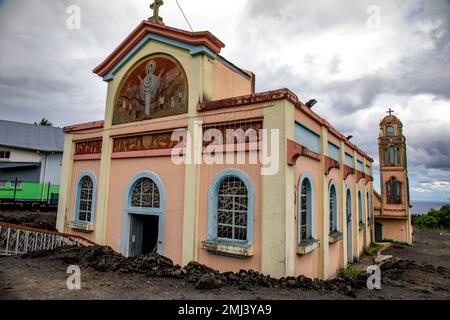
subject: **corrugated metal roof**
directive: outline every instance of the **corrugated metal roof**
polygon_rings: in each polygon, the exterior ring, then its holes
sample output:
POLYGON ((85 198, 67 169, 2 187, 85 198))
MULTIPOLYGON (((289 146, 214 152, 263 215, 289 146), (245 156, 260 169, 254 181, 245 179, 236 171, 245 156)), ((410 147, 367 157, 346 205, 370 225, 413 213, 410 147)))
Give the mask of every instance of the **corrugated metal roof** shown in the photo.
POLYGON ((64 134, 62 128, 43 126, 31 124, 0 120, 0 145, 5 146, 44 151, 62 152, 64 143, 64 134))
POLYGON ((39 167, 40 165, 40 163, 27 162, 0 162, 0 169, 16 169, 20 168, 39 167))

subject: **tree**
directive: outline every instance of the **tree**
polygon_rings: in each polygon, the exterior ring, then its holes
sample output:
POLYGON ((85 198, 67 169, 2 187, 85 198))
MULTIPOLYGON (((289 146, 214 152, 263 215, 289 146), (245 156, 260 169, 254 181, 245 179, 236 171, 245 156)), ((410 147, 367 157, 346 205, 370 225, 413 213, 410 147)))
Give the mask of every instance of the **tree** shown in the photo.
POLYGON ((42 118, 39 123, 35 122, 34 123, 35 125, 48 126, 53 126, 53 125, 48 119, 44 118, 42 118))
POLYGON ((431 209, 427 214, 419 215, 415 215, 411 218, 413 218, 413 224, 419 228, 434 229, 445 229, 450 230, 450 205, 443 205, 440 210, 431 209))

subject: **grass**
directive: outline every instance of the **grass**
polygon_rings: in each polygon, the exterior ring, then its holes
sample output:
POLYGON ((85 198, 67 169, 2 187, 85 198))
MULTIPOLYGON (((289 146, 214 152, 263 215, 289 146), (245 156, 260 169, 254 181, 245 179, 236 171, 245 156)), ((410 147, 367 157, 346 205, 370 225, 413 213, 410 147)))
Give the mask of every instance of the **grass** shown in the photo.
POLYGON ((363 271, 358 268, 354 267, 349 267, 351 268, 343 269, 342 269, 340 273, 342 277, 347 278, 355 278, 361 275, 363 271))
POLYGON ((408 244, 408 243, 396 240, 388 239, 383 239, 383 242, 386 242, 398 245, 412 247, 412 245, 408 244))
POLYGON ((376 254, 376 253, 384 246, 375 242, 372 242, 370 246, 367 249, 367 254, 372 255, 376 254))

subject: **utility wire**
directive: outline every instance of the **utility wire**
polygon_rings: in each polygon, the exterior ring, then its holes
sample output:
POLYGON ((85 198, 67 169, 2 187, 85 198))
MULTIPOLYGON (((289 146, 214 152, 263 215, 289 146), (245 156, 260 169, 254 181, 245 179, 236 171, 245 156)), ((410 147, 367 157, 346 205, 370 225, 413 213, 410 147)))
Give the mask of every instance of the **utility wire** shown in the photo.
POLYGON ((179 0, 175 0, 179 8, 187 23, 192 32, 194 32, 194 31, 185 14, 178 1, 179 0))

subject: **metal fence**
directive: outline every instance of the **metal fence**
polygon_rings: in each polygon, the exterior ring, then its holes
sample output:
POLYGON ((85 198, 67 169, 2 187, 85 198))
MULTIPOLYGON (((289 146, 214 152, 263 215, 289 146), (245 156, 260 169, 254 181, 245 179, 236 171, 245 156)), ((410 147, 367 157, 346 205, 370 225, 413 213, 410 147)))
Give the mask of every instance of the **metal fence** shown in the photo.
POLYGON ((28 252, 43 250, 51 250, 57 247, 66 246, 91 246, 96 244, 82 237, 60 233, 37 229, 3 223, 0 223, 0 255, 4 256, 24 254, 28 252))

